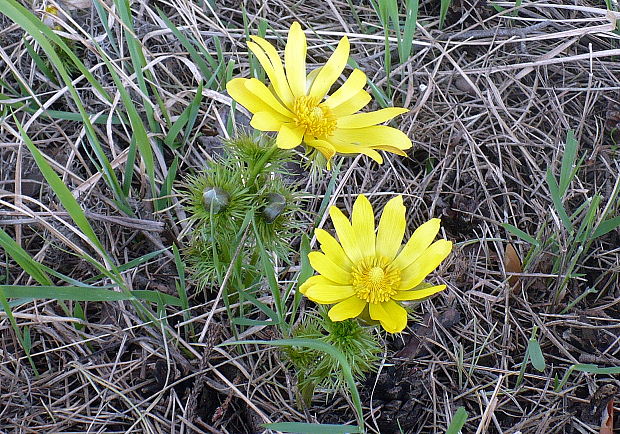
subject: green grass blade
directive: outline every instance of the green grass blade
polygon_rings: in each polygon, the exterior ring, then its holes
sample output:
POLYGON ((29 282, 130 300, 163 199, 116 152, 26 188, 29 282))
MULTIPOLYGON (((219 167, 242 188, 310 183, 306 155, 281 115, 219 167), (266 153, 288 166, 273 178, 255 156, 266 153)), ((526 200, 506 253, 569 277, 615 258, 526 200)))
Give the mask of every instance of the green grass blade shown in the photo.
POLYGON ((195 97, 192 101, 184 110, 178 118, 172 125, 164 139, 164 143, 174 149, 176 149, 188 140, 198 115, 203 96, 202 92, 203 90, 203 85, 201 81, 198 86, 195 97), (185 128, 185 132, 180 143, 176 143, 177 137, 183 128, 185 128))
MULTIPOLYGON (((61 75, 66 74, 66 70, 62 61, 58 56, 54 48, 50 43, 51 41, 64 51, 76 67, 104 98, 111 102, 113 99, 106 90, 95 78, 92 74, 70 48, 66 44, 61 37, 56 34, 35 15, 15 0, 3 0, 2 8, 0 8, 0 12, 17 24, 36 40, 41 46, 52 63, 59 71, 61 75)), ((63 76, 62 78, 71 90, 72 86, 63 76)))
POLYGON ((0 285, 0 311, 4 311, 7 316, 17 338, 29 361, 35 375, 39 375, 36 365, 30 355, 30 351, 32 347, 29 328, 25 327, 23 335, 20 331, 19 327, 15 319, 8 302, 8 297, 5 292, 4 287, 0 285))
POLYGON ((401 63, 405 63, 411 56, 413 45, 413 38, 416 30, 419 6, 419 0, 408 0, 406 4, 406 15, 403 32, 401 37, 399 37, 399 55, 401 63))
MULTIPOLYGON (((190 320, 189 303, 187 294, 187 290, 185 269, 185 265, 181 257, 180 252, 176 244, 172 244, 175 265, 177 272, 178 281, 176 281, 177 294, 181 303, 181 308, 184 310, 183 315, 184 322, 190 320)), ((194 332, 193 323, 188 323, 189 334, 193 336, 194 332)))
POLYGON ((202 47, 198 44, 194 43, 180 31, 160 9, 157 9, 159 16, 170 30, 188 52, 191 59, 198 67, 206 84, 205 87, 212 88, 211 85, 217 80, 217 73, 220 67, 208 52, 202 50, 202 47), (198 45, 202 53, 200 53, 196 50, 195 45, 198 45))
POLYGON ((273 321, 271 324, 280 324, 280 318, 279 314, 264 303, 260 302, 249 290, 239 291, 239 296, 243 299, 249 301, 262 312, 273 321))
POLYGON ((77 226, 104 258, 108 259, 107 254, 80 206, 69 189, 51 167, 40 151, 36 147, 22 127, 20 123, 15 119, 20 133, 26 145, 33 156, 36 163, 46 180, 65 208, 77 226))
MULTIPOLYGON (((149 181, 151 189, 151 194, 153 198, 158 197, 158 192, 155 183, 154 157, 151 142, 148 136, 146 129, 129 93, 121 81, 114 67, 103 51, 99 51, 116 85, 130 120, 132 135, 132 143, 136 143, 138 149, 145 166, 147 177, 149 181)), ((127 185, 127 179, 124 184, 127 185)))
POLYGON ((113 100, 104 88, 99 84, 76 56, 61 39, 28 10, 14 0, 5 0, 0 12, 19 25, 39 44, 57 70, 68 89, 76 105, 84 123, 88 140, 97 157, 99 163, 97 169, 102 172, 104 179, 115 195, 119 208, 131 216, 132 212, 121 189, 117 178, 98 140, 89 117, 85 110, 80 97, 62 61, 57 54, 53 44, 59 46, 72 60, 80 71, 100 94, 109 101, 113 100))
POLYGON ((594 228, 596 223, 597 215, 602 198, 598 193, 591 198, 589 198, 583 203, 589 206, 586 215, 583 217, 575 235, 575 241, 581 243, 590 241, 593 233, 594 228))
MULTIPOLYGON (((296 288, 293 299, 293 307, 290 313, 291 317, 289 323, 289 328, 292 328, 295 322, 297 312, 301 303, 302 295, 298 287, 305 282, 310 277, 314 274, 314 270, 310 264, 308 257, 309 252, 311 251, 309 239, 307 235, 303 234, 301 239, 300 250, 300 270, 297 281, 292 284, 291 288, 296 288)), ((288 295, 284 298, 288 298, 288 295)))
POLYGON ((523 240, 537 247, 540 247, 540 242, 533 237, 521 230, 510 224, 506 223, 502 223, 501 226, 509 232, 523 240))
POLYGON ((34 61, 37 66, 42 73, 55 84, 59 85, 58 79, 54 73, 50 70, 45 62, 26 39, 23 40, 28 53, 34 61))
POLYGON ((459 434, 466 422, 468 417, 468 413, 464 407, 458 407, 453 417, 451 422, 446 431, 446 434, 459 434))
POLYGON ((99 16, 102 25, 107 35, 107 39, 114 50, 118 58, 122 57, 121 56, 116 39, 116 37, 114 33, 108 24, 108 14, 106 9, 101 4, 102 0, 94 0, 93 5, 99 16))
POLYGON ((592 236, 593 239, 600 237, 614 230, 620 226, 620 215, 611 219, 601 222, 597 227, 592 236))
POLYGON ((45 271, 42 265, 36 261, 16 242, 5 231, 0 228, 0 245, 11 258, 29 275, 38 283, 44 285, 51 285, 52 281, 45 271))
POLYGON ((222 345, 251 344, 258 344, 278 346, 299 346, 313 349, 324 352, 335 358, 339 362, 342 369, 344 378, 348 386, 357 415, 358 423, 363 433, 364 421, 361 400, 352 374, 351 367, 343 353, 331 344, 311 339, 304 339, 298 338, 296 339, 284 339, 271 341, 263 340, 258 340, 238 341, 221 344, 222 345))
POLYGON ((559 383, 556 384, 554 390, 557 394, 567 383, 571 373, 575 371, 589 373, 593 374, 612 375, 616 375, 620 374, 620 367, 610 367, 600 368, 594 364, 574 364, 569 367, 559 383))
POLYGON ((440 9, 440 13, 439 20, 440 18, 440 23, 439 25, 440 29, 443 28, 447 14, 448 11, 451 4, 451 0, 441 0, 440 9))
POLYGON ((175 180, 179 165, 179 157, 175 156, 169 168, 166 176, 160 190, 160 198, 156 200, 159 202, 158 209, 163 209, 167 207, 169 203, 172 190, 173 184, 175 180))
POLYGON ((56 300, 85 301, 113 301, 137 299, 146 300, 152 302, 162 302, 168 305, 175 306, 181 306, 181 301, 176 297, 156 291, 148 290, 135 290, 128 293, 118 292, 113 290, 93 287, 87 288, 80 286, 65 286, 43 285, 39 286, 25 285, 2 285, 1 288, 7 298, 51 299, 56 300))
MULTIPOLYGON (((142 92, 142 99, 144 103, 144 109, 151 131, 156 132, 160 131, 159 126, 154 117, 154 110, 149 99, 150 93, 145 80, 145 73, 149 75, 150 82, 154 82, 152 75, 149 71, 144 71, 146 64, 146 60, 140 43, 135 36, 133 24, 134 21, 128 0, 114 0, 120 18, 124 25, 122 26, 123 32, 123 36, 130 54, 133 71, 135 74, 138 87, 142 92)), ((161 113, 166 113, 165 108, 161 113)))
POLYGON ((576 156, 578 144, 573 130, 569 130, 567 133, 565 149, 562 158, 559 185, 559 192, 560 196, 564 196, 575 174, 576 164, 576 156))
POLYGON ((573 232, 573 226, 569 217, 566 211, 562 202, 562 195, 560 192, 558 184, 550 168, 547 171, 546 178, 553 204, 560 219, 565 227, 569 232, 573 232))
POLYGON ((544 372, 546 365, 545 360, 538 340, 534 338, 530 338, 528 342, 528 348, 527 350, 533 367, 540 372, 544 372))
POLYGON ((263 275, 266 276, 267 280, 274 302, 278 323, 281 323, 286 314, 286 310, 281 298, 280 288, 277 281, 276 271, 270 258, 269 257, 261 239, 260 240, 260 235, 253 221, 253 228, 258 249, 260 256, 261 264, 263 268, 263 275))
POLYGON ((287 433, 312 434, 336 434, 359 433, 363 433, 358 426, 350 425, 322 424, 318 424, 295 422, 279 422, 277 423, 263 424, 262 426, 271 430, 287 433))

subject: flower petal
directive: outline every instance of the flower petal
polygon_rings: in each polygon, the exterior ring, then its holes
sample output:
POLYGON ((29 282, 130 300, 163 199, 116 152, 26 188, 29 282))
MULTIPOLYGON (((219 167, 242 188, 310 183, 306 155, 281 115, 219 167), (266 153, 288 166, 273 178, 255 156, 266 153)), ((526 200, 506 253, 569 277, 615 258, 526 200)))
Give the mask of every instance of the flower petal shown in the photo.
POLYGON ((399 333, 407 326, 407 311, 397 303, 392 300, 389 300, 385 302, 376 304, 369 304, 369 312, 372 319, 380 321, 383 328, 390 333, 399 333))
POLYGON ((256 112, 250 121, 250 125, 254 128, 261 131, 279 131, 283 123, 289 122, 291 120, 277 113, 271 112, 256 112))
POLYGON ((276 140, 276 147, 283 149, 292 149, 301 144, 301 142, 303 137, 304 129, 295 127, 293 124, 287 123, 289 124, 282 124, 279 130, 276 140))
POLYGON ((319 73, 310 89, 309 96, 317 98, 320 100, 324 97, 341 74, 345 66, 349 56, 350 45, 347 37, 345 35, 339 42, 337 47, 319 73))
POLYGON ((334 141, 333 145, 336 152, 344 154, 361 154, 366 155, 371 158, 379 164, 383 164, 383 159, 379 153, 369 147, 362 146, 350 144, 342 142, 338 142, 334 141))
POLYGON ((452 242, 445 240, 439 240, 426 249, 420 257, 408 267, 401 271, 401 282, 399 290, 407 290, 413 288, 422 282, 427 275, 439 266, 440 263, 448 256, 452 249, 452 242))
POLYGON ((321 245, 320 247, 327 257, 344 269, 346 271, 350 271, 353 264, 347 256, 342 247, 335 238, 323 229, 317 228, 315 231, 315 236, 321 245))
POLYGON ((350 129, 338 128, 334 131, 333 136, 336 140, 340 140, 344 142, 369 146, 372 145, 389 145, 404 150, 412 147, 412 143, 408 136, 401 131, 388 126, 369 126, 371 127, 356 128, 350 129))
POLYGON ((332 114, 337 118, 343 116, 349 115, 357 112, 366 106, 372 99, 369 93, 364 90, 361 90, 333 109, 332 110, 332 114))
POLYGON ((397 116, 408 112, 408 109, 395 107, 389 107, 391 108, 386 108, 376 111, 350 115, 338 118, 337 123, 338 128, 361 128, 380 124, 397 116))
POLYGON ((335 206, 331 206, 329 211, 338 239, 343 248, 344 251, 354 265, 355 264, 366 256, 363 251, 360 250, 357 244, 357 237, 349 221, 342 212, 342 211, 335 206))
POLYGON ((294 22, 290 28, 285 49, 285 66, 287 79, 292 93, 295 98, 306 94, 306 63, 305 63, 307 47, 305 35, 298 22, 294 22))
POLYGON ((406 226, 405 213, 406 215, 406 208, 403 204, 403 200, 401 194, 388 202, 385 206, 382 212, 378 228, 376 244, 376 253, 390 260, 394 259, 401 246, 406 226))
POLYGON ((312 139, 310 140, 304 140, 305 144, 318 150, 326 159, 329 166, 329 162, 336 152, 332 144, 328 142, 323 140, 312 139))
POLYGON ((407 153, 400 149, 392 146, 386 145, 371 145, 370 148, 376 150, 381 150, 393 153, 402 156, 407 157, 407 153))
POLYGON ((246 89, 256 96, 266 104, 279 113, 284 116, 290 118, 294 117, 293 113, 286 108, 282 104, 276 97, 272 91, 259 80, 255 78, 250 79, 246 80, 245 85, 246 89))
POLYGON ((306 293, 308 289, 315 285, 336 285, 336 283, 330 280, 323 276, 319 275, 314 275, 307 279, 304 283, 299 286, 299 290, 302 294, 306 293))
POLYGON ((433 218, 420 226, 416 229, 408 241, 393 262, 393 265, 399 269, 403 270, 406 268, 419 258, 432 243, 440 229, 440 219, 436 218, 433 218))
POLYGON ((322 66, 314 69, 307 75, 306 80, 306 93, 309 92, 309 91, 318 75, 323 67, 322 66))
POLYGON ((356 234, 357 240, 356 244, 361 251, 367 256, 375 256, 375 237, 374 230, 375 226, 374 213, 371 205, 367 198, 361 193, 357 198, 353 206, 351 219, 353 232, 356 234))
POLYGON ((329 318, 333 321, 341 321, 352 318, 357 317, 363 310, 366 305, 366 301, 362 300, 355 296, 354 296, 342 301, 331 308, 328 313, 329 318))
POLYGON ((324 254, 317 251, 313 251, 308 254, 308 258, 312 267, 320 274, 336 283, 344 285, 351 285, 351 274, 336 264, 324 254))
POLYGON ((391 297, 394 300, 402 301, 421 300, 441 291, 445 289, 447 285, 439 285, 426 288, 419 290, 399 291, 398 293, 391 297))
POLYGON ((246 82, 250 79, 242 78, 236 78, 229 81, 226 86, 227 91, 232 98, 252 113, 262 112, 277 113, 274 109, 246 88, 246 82))
POLYGON ((319 304, 332 304, 340 302, 351 297, 355 294, 353 287, 349 285, 314 285, 308 289, 304 295, 309 299, 319 304))
POLYGON ((333 109, 346 102, 352 98, 361 91, 363 90, 367 80, 365 73, 358 69, 354 69, 342 86, 339 87, 332 95, 328 97, 324 104, 333 109))
POLYGON ((294 98, 285 75, 284 68, 276 50, 269 42, 264 39, 257 36, 251 36, 252 42, 248 42, 248 47, 255 55, 263 67, 280 100, 288 107, 292 106, 294 98))

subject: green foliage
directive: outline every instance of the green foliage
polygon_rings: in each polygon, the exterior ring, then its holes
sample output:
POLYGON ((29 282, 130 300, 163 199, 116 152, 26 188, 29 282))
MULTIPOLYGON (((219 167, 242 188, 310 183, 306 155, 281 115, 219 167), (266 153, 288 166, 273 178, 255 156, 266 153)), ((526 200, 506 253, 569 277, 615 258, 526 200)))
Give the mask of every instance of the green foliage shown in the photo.
POLYGON ((459 434, 466 422, 468 417, 468 412, 462 407, 458 407, 455 413, 451 422, 446 431, 446 434, 459 434))
MULTIPOLYGON (((324 311, 320 311, 319 316, 308 315, 303 318, 301 324, 293 332, 294 338, 310 339, 320 342, 328 343, 340 351, 351 367, 353 377, 360 380, 369 372, 375 371, 383 349, 369 327, 364 327, 356 320, 347 320, 339 322, 332 322, 324 311)), ((319 387, 334 391, 343 390, 346 384, 341 365, 338 359, 311 348, 303 347, 290 347, 285 350, 288 358, 298 374, 298 385, 302 398, 307 405, 310 401, 315 388, 319 387)))
POLYGON ((313 339, 299 338, 283 339, 273 341, 257 340, 237 341, 221 344, 222 346, 227 345, 250 344, 259 344, 286 347, 302 347, 309 348, 318 352, 327 354, 335 359, 340 365, 343 377, 352 400, 355 409, 360 432, 364 432, 364 422, 362 406, 360 396, 356 386, 354 377, 352 372, 352 368, 345 355, 335 346, 328 343, 313 339))
POLYGON ((580 372, 584 372, 593 374, 610 375, 616 375, 620 374, 620 367, 607 367, 601 368, 596 365, 592 364, 572 364, 567 370, 561 380, 558 380, 557 375, 554 379, 554 390, 556 393, 560 392, 567 383, 571 373, 575 371, 580 372))
POLYGON ((281 422, 277 423, 263 424, 264 427, 278 432, 302 434, 337 434, 362 433, 359 426, 349 425, 325 424, 302 423, 296 422, 281 422))
MULTIPOLYGON (((542 222, 538 234, 532 236, 509 224, 503 225, 508 231, 532 245, 524 261, 524 272, 532 271, 532 259, 537 258, 545 252, 550 252, 554 259, 551 273, 559 275, 554 293, 554 303, 559 303, 564 299, 570 280, 583 275, 579 272, 584 266, 583 261, 588 255, 593 241, 620 226, 620 216, 614 215, 618 213, 620 189, 620 178, 617 179, 606 205, 602 206, 602 197, 599 193, 587 198, 571 212, 569 208, 568 195, 570 185, 576 177, 585 157, 577 158, 578 143, 573 132, 568 130, 564 152, 560 162, 560 173, 558 179, 553 173, 552 166, 548 169, 546 179, 554 209, 557 218, 542 222), (549 227, 553 228, 549 235, 549 227), (560 221, 559 227, 555 222, 560 221)), ((596 290, 586 289, 588 293, 596 290)))
POLYGON ((104 179, 114 194, 118 207, 128 214, 132 213, 117 177, 103 149, 79 94, 73 83, 65 64, 72 64, 86 79, 101 96, 111 103, 113 98, 103 87, 67 44, 38 18, 15 0, 5 0, 0 12, 24 29, 40 46, 68 89, 79 112, 85 128, 88 143, 96 157, 92 162, 102 174, 104 179), (69 58, 70 62, 63 61, 57 54, 59 49, 69 58))
POLYGON ((539 343, 536 337, 538 327, 534 325, 526 350, 519 374, 516 383, 515 388, 519 387, 523 379, 527 365, 531 362, 532 366, 539 372, 543 372, 547 366, 539 343))
POLYGON ((452 1, 453 0, 441 0, 440 9, 440 23, 439 27, 442 28, 445 22, 446 16, 452 1))
MULTIPOLYGON (((295 190, 284 183, 282 178, 287 172, 284 166, 290 159, 290 153, 275 147, 272 139, 264 137, 254 137, 243 135, 227 142, 222 156, 218 157, 202 172, 189 176, 181 188, 191 227, 190 243, 185 253, 188 268, 197 284, 201 288, 211 287, 223 277, 230 265, 234 267, 234 277, 231 281, 245 287, 254 285, 258 276, 266 273, 264 257, 267 252, 286 262, 290 251, 290 242, 300 231, 300 225, 293 217, 298 208, 299 199, 295 190), (241 236, 245 232, 241 257, 235 256, 241 236)), ((267 278, 272 280, 276 277, 267 273, 267 278)))

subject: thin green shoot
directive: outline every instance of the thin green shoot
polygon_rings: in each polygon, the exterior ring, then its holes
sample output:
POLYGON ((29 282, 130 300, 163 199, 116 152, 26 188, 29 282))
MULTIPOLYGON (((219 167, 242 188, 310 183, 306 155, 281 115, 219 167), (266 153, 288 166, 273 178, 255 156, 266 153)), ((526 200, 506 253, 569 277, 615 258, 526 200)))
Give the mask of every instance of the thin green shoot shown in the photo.
POLYGON ((309 237, 305 234, 303 234, 301 239, 300 248, 300 271, 296 280, 290 287, 284 299, 288 299, 289 293, 292 288, 295 288, 293 300, 293 305, 290 313, 289 330, 292 329, 296 319, 296 315, 302 300, 302 295, 298 287, 314 274, 314 270, 310 264, 308 257, 309 252, 311 251, 309 237))
POLYGON ((509 232, 516 236, 532 245, 537 247, 541 247, 540 242, 535 238, 524 232, 512 225, 507 223, 504 223, 500 225, 509 232))
POLYGON ((440 7, 440 14, 439 18, 440 22, 439 25, 440 29, 443 28, 448 11, 451 4, 451 0, 441 0, 440 7))
POLYGON ((0 12, 24 29, 41 47, 57 70, 68 89, 80 113, 85 128, 88 141, 97 157, 98 162, 92 161, 102 173, 104 179, 114 194, 118 207, 129 216, 133 214, 121 189, 120 184, 103 149, 98 140, 89 116, 86 112, 79 95, 62 61, 56 52, 55 45, 63 50, 89 82, 105 99, 111 102, 112 98, 107 92, 97 81, 90 72, 76 56, 63 40, 29 11, 15 0, 6 0, 0 12))
POLYGON ((37 282, 42 285, 51 285, 52 281, 41 264, 33 259, 29 254, 2 229, 0 227, 0 245, 9 256, 30 276, 37 282))
MULTIPOLYGON (((100 53, 115 83, 120 95, 121 99, 129 117, 131 125, 130 129, 132 138, 130 146, 138 149, 141 157, 146 169, 146 173, 151 189, 151 194, 153 198, 158 198, 158 193, 155 181, 155 164, 151 141, 136 107, 135 106, 129 93, 122 83, 113 63, 109 60, 104 52, 100 49, 100 53)), ((133 174, 133 164, 128 164, 127 169, 125 183, 125 189, 130 185, 133 174)), ((124 191, 126 195, 128 191, 124 191)))
POLYGON ((294 422, 280 422, 276 423, 263 424, 262 426, 270 430, 286 433, 313 434, 336 434, 361 433, 359 426, 351 425, 321 424, 294 422))
POLYGON ((31 349, 32 347, 29 330, 28 330, 26 338, 26 330, 22 333, 9 305, 8 300, 9 296, 5 292, 6 286, 0 285, 0 306, 7 316, 14 332, 17 337, 19 342, 27 357, 35 375, 38 377, 39 373, 31 356, 31 349))
MULTIPOLYGON (((185 265, 181 257, 180 252, 176 244, 172 244, 173 256, 178 278, 175 282, 178 296, 181 303, 181 307, 183 310, 183 318, 186 323, 190 320, 189 301, 187 294, 187 289, 185 265)), ((190 322, 185 327, 185 332, 186 336, 194 336, 194 324, 190 322)))
POLYGON ((545 360, 539 343, 536 337, 538 329, 538 326, 534 326, 532 330, 531 337, 529 338, 520 371, 515 384, 515 389, 518 389, 522 382, 524 377, 525 371, 531 361, 533 368, 542 373, 545 370, 546 366, 545 360))
POLYGON ((343 375, 352 399, 353 405, 356 411, 357 421, 361 431, 364 432, 364 420, 361 400, 352 373, 351 367, 343 353, 331 344, 311 339, 304 339, 299 338, 295 339, 284 339, 272 341, 264 340, 257 340, 237 341, 220 344, 222 346, 244 344, 258 344, 274 346, 299 346, 313 349, 324 352, 333 357, 338 361, 343 372, 343 375))
POLYGON ((561 391, 567 383, 570 376, 574 371, 580 372, 584 372, 593 374, 606 375, 616 375, 620 374, 620 367, 609 367, 601 368, 594 364, 572 364, 567 370, 561 380, 558 381, 557 375, 554 382, 554 391, 557 393, 561 391))
POLYGON ((463 406, 458 407, 453 417, 451 422, 446 431, 446 434, 459 434, 467 421, 468 417, 468 413, 463 406))
POLYGON ((126 292, 119 292, 112 289, 107 289, 94 287, 42 285, 37 286, 29 285, 2 285, 2 289, 7 298, 47 299, 69 301, 98 301, 143 300, 156 303, 161 303, 171 306, 181 306, 182 304, 180 299, 171 295, 151 290, 134 290, 126 292))

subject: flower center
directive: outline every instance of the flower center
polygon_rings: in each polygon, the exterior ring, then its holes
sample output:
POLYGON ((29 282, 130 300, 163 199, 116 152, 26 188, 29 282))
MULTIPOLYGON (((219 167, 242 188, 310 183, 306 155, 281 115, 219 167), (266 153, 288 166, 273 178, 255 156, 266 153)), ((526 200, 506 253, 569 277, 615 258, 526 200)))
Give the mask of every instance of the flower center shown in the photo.
POLYGON ((293 106, 294 118, 296 126, 305 129, 305 134, 310 136, 319 137, 325 137, 332 134, 336 127, 336 120, 329 107, 319 103, 319 99, 315 97, 303 96, 296 98, 293 106))
POLYGON ((369 303, 376 304, 387 301, 397 293, 397 289, 400 283, 400 272, 390 264, 389 260, 383 257, 366 257, 358 262, 352 269, 352 284, 357 297, 369 303))

